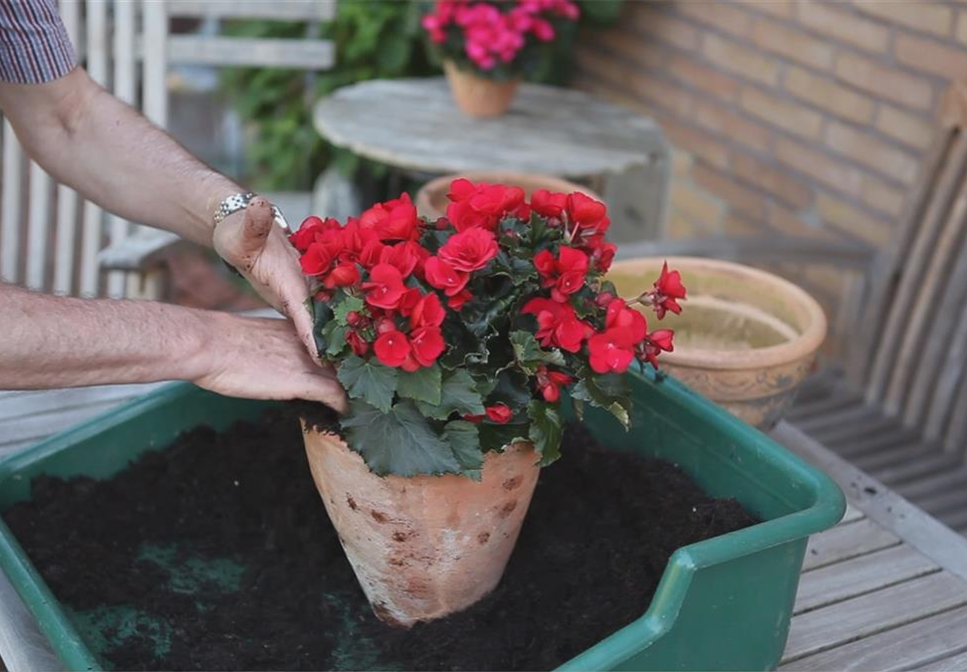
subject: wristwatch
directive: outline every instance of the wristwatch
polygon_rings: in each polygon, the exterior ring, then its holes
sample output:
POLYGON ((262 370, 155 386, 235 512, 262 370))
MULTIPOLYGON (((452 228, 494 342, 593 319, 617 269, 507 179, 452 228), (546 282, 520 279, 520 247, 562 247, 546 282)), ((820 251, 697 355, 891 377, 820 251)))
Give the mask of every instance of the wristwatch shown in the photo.
MULTIPOLYGON (((213 221, 216 226, 227 217, 232 214, 247 207, 250 202, 256 195, 252 192, 238 193, 230 196, 223 200, 218 207, 214 215, 213 221)), ((283 214, 279 208, 273 204, 271 206, 275 222, 287 233, 292 233, 283 214)))

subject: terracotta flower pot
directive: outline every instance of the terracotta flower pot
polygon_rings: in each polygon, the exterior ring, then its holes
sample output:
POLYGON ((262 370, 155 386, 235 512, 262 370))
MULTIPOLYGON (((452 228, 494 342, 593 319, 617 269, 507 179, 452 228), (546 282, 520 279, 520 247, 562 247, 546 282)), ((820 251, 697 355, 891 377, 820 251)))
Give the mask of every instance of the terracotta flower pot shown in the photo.
POLYGON ((496 81, 480 77, 469 71, 458 68, 452 61, 444 61, 444 70, 456 103, 461 112, 470 117, 482 118, 502 116, 509 108, 519 84, 519 80, 505 81, 496 81))
POLYGON ((406 627, 466 609, 491 592, 497 586, 515 544, 539 476, 538 456, 529 442, 509 445, 503 453, 486 455, 481 482, 460 476, 380 477, 371 472, 360 455, 338 437, 304 428, 304 439, 312 476, 353 569, 376 615, 387 624, 406 627))
MULTIPOLYGON (((675 329, 675 351, 662 356, 661 367, 692 388, 756 427, 767 430, 775 426, 793 402, 799 384, 812 370, 817 352, 826 335, 827 323, 822 309, 816 301, 798 286, 770 273, 731 262, 698 258, 668 258, 669 267, 680 270, 688 295, 682 315, 668 314, 661 323, 646 309, 650 329, 665 327, 675 329)), ((615 262, 607 278, 616 284, 620 296, 631 299, 649 288, 661 269, 664 258, 640 258, 615 262)))
POLYGON ((446 196, 453 180, 463 177, 473 182, 482 182, 522 187, 528 200, 534 191, 545 189, 549 191, 563 193, 581 192, 590 197, 603 202, 603 199, 594 192, 582 185, 560 178, 547 175, 506 171, 473 171, 465 173, 441 176, 426 183, 416 194, 415 204, 420 215, 426 217, 431 221, 445 215, 449 201, 446 196))

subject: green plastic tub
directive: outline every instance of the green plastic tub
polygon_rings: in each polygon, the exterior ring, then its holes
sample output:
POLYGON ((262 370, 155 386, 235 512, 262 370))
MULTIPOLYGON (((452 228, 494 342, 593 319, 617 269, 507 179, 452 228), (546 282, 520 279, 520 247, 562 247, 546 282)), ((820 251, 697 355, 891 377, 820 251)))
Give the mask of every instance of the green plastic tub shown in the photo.
MULTIPOLYGON (((712 496, 737 498, 764 523, 678 549, 670 559, 651 606, 637 619, 561 666, 565 670, 751 670, 776 668, 784 648, 808 536, 836 524, 846 507, 842 493, 830 479, 769 439, 672 379, 657 380, 652 374, 632 374, 634 389, 633 431, 627 433, 605 413, 589 413, 585 419, 592 432, 607 445, 668 459, 681 465, 712 496)), ((0 511, 31 497, 30 480, 38 475, 110 477, 143 451, 166 447, 181 432, 204 422, 221 430, 237 419, 254 417, 267 404, 221 397, 186 384, 174 384, 0 461, 0 511)), ((7 527, 0 521, 0 563, 66 667, 81 670, 100 669, 99 649, 105 641, 91 624, 58 602, 7 527)))

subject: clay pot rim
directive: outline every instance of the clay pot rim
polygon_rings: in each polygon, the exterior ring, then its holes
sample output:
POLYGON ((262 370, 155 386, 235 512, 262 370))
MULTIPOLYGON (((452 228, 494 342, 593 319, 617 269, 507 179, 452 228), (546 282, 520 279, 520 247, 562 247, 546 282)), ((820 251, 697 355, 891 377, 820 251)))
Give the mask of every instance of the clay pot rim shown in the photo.
POLYGON ((426 183, 418 190, 415 203, 418 212, 431 212, 436 210, 431 201, 431 194, 443 190, 445 194, 454 179, 465 178, 473 182, 486 182, 492 184, 502 184, 519 182, 528 182, 538 180, 547 184, 545 188, 564 193, 570 193, 574 191, 579 191, 589 197, 601 202, 605 202, 595 191, 562 177, 544 174, 519 171, 481 170, 471 170, 439 176, 426 183))
MULTIPOLYGON (((737 350, 706 348, 687 348, 663 354, 662 361, 683 368, 731 370, 758 369, 787 365, 811 356, 821 347, 827 332, 827 321, 824 311, 816 300, 799 286, 774 274, 744 265, 728 261, 689 256, 659 257, 652 256, 624 259, 613 264, 611 269, 619 269, 645 263, 656 263, 660 268, 661 262, 667 260, 669 267, 681 270, 687 287, 687 268, 699 267, 741 276, 753 283, 759 283, 771 286, 786 296, 789 302, 797 304, 800 312, 806 315, 807 321, 805 328, 798 337, 781 344, 748 350, 737 350)), ((687 299, 683 307, 688 310, 687 299)))

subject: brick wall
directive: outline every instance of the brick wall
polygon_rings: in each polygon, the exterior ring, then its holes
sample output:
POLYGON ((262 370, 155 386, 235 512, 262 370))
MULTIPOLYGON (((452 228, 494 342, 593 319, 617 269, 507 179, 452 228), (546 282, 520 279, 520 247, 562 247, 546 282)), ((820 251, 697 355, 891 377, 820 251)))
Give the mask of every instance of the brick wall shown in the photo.
MULTIPOLYGON (((776 231, 791 234, 853 239, 878 247, 887 243, 898 224, 906 197, 929 146, 939 101, 950 79, 967 76, 967 6, 919 0, 872 0, 830 3, 801 0, 671 0, 656 2, 627 1, 618 27, 586 34, 579 45, 579 86, 656 117, 675 147, 675 169, 669 218, 669 236, 682 237, 714 233, 749 234, 776 231)), ((834 311, 843 275, 833 270, 785 268, 834 311)))

